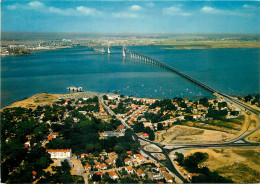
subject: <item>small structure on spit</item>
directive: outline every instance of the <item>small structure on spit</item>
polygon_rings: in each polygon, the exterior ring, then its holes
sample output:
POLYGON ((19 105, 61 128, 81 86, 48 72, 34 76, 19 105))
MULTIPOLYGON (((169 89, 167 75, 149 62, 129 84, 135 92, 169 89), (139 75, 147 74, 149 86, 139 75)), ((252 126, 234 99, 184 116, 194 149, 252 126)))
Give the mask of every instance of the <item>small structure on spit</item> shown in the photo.
POLYGON ((82 92, 83 91, 82 87, 77 87, 79 88, 75 87, 67 87, 67 90, 77 92, 82 92))

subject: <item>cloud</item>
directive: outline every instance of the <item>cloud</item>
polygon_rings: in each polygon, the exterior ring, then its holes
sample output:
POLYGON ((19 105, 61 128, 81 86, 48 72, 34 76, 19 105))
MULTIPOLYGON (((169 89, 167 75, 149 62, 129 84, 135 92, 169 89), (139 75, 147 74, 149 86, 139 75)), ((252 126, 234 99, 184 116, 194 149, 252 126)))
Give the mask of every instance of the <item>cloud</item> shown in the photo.
POLYGON ((163 11, 163 14, 173 16, 189 16, 193 15, 191 13, 183 12, 181 8, 173 6, 171 7, 165 8, 161 11, 163 11))
POLYGON ((212 14, 223 15, 228 15, 241 16, 244 14, 242 13, 237 10, 224 10, 215 8, 208 6, 203 6, 205 7, 201 8, 201 12, 208 14, 212 14))
POLYGON ((10 10, 22 9, 33 10, 42 12, 47 13, 54 13, 59 15, 68 16, 98 16, 102 14, 103 13, 99 11, 94 8, 91 8, 83 6, 79 6, 75 8, 71 8, 63 9, 51 6, 50 7, 46 6, 42 2, 36 1, 32 1, 27 4, 19 4, 9 5, 6 7, 10 10))
POLYGON ((97 15, 101 15, 102 13, 94 8, 91 8, 83 6, 80 6, 75 9, 80 12, 81 12, 86 15, 90 15, 94 16, 97 15))
POLYGON ((130 10, 134 11, 138 11, 142 10, 142 7, 138 5, 132 5, 130 8, 130 10))
POLYGON ((29 7, 36 8, 41 8, 45 6, 44 4, 38 1, 31 1, 33 2, 29 2, 28 5, 29 7))
POLYGON ((138 15, 134 13, 124 12, 120 12, 118 13, 112 13, 112 16, 116 18, 137 18, 138 16, 138 15))
POLYGON ((111 14, 113 16, 111 17, 118 18, 135 18, 139 17, 139 14, 136 12, 139 12, 144 9, 140 6, 138 5, 133 5, 131 6, 127 9, 125 11, 119 12, 115 12, 111 14))

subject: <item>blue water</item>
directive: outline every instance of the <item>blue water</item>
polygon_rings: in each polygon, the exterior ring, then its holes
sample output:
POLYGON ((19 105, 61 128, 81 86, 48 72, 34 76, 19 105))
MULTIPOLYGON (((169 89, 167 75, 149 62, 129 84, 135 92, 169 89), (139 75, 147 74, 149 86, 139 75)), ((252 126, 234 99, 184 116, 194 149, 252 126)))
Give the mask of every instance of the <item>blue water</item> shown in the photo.
MULTIPOLYGON (((208 92, 186 80, 176 74, 154 66, 145 64, 135 60, 131 60, 129 56, 124 59, 120 49, 112 48, 110 55, 98 53, 89 48, 83 47, 72 48, 49 51, 44 51, 34 52, 33 55, 15 56, 1 57, 1 103, 2 107, 35 94, 43 92, 56 93, 67 93, 66 88, 70 86, 82 86, 84 91, 108 92, 121 90, 121 94, 144 97, 161 98, 172 98, 176 96, 187 97, 210 96, 208 92)), ((162 49, 164 46, 134 46, 128 48, 164 62, 224 93, 235 95, 254 93, 259 91, 259 73, 260 49, 226 49, 204 50, 176 50, 162 49)))

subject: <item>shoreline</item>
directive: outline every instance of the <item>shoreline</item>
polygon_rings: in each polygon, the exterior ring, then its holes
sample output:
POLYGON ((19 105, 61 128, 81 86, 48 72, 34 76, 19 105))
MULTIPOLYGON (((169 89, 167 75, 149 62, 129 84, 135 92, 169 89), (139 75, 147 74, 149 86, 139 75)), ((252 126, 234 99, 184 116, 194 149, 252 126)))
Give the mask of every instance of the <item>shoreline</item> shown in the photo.
MULTIPOLYGON (((56 94, 45 92, 40 93, 32 95, 33 96, 23 98, 23 99, 12 102, 11 104, 4 107, 1 107, 0 111, 7 108, 20 107, 24 107, 33 108, 39 105, 46 105, 50 104, 59 99, 63 98, 73 98, 71 99, 80 98, 88 98, 96 96, 111 95, 117 95, 119 96, 124 94, 104 93, 92 91, 85 91, 83 92, 68 93, 56 94), (49 102, 47 101, 50 100, 49 102)), ((212 96, 204 96, 184 97, 177 97, 178 98, 183 98, 181 99, 188 100, 197 101, 202 98, 208 98, 209 100, 213 100, 216 98, 212 93, 212 96)), ((139 97, 124 95, 126 97, 142 98, 151 99, 160 99, 158 100, 165 99, 171 99, 176 98, 176 97, 168 98, 155 98, 145 97, 139 96, 139 97)), ((243 97, 247 95, 232 95, 230 96, 237 97, 243 97)))

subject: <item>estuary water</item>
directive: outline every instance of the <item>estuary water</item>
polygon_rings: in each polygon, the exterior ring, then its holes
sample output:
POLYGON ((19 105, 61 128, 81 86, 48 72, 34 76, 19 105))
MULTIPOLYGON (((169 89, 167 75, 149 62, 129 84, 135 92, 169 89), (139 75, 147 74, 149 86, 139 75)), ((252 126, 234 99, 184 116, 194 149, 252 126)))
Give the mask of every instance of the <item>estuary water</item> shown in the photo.
MULTIPOLYGON (((82 86, 84 91, 106 92, 119 91, 125 95, 130 95, 139 97, 160 98, 186 97, 195 98, 206 96, 210 97, 211 94, 176 74, 160 68, 142 63, 139 61, 131 59, 129 55, 125 58, 122 57, 122 50, 118 47, 111 47, 111 55, 94 52, 91 48, 83 47, 74 47, 65 49, 42 51, 35 52, 31 55, 11 56, 1 57, 1 107, 5 107, 15 101, 20 100, 41 92, 58 93, 68 93, 66 88, 70 86, 78 87, 82 86)), ((167 49, 167 46, 133 46, 127 48, 159 60, 166 63, 216 89, 227 94, 234 95, 242 95, 259 92, 259 75, 260 49, 203 49, 183 50, 167 49)))

